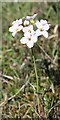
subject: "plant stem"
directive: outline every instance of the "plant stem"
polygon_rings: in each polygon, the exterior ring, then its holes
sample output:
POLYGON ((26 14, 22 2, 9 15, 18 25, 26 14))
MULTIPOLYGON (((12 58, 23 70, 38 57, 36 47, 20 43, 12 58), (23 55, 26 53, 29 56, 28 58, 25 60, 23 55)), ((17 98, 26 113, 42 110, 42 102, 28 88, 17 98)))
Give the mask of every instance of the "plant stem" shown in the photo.
POLYGON ((33 55, 34 66, 35 72, 37 83, 37 94, 39 91, 39 87, 38 89, 39 84, 38 79, 37 70, 35 60, 34 56, 33 55))

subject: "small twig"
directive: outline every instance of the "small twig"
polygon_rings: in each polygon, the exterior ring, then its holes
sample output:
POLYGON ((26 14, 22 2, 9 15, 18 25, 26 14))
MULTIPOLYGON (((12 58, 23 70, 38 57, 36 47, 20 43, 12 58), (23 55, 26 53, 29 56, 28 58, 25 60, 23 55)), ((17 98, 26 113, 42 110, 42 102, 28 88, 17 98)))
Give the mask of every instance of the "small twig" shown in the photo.
POLYGON ((13 80, 13 77, 6 75, 3 74, 3 77, 8 79, 13 80))
POLYGON ((29 82, 30 85, 33 89, 34 90, 34 94, 37 94, 35 92, 36 90, 34 86, 30 83, 29 82))
POLYGON ((49 60, 50 58, 50 60, 54 66, 55 65, 57 68, 58 66, 53 60, 45 51, 41 46, 37 43, 39 47, 46 56, 49 60))
POLYGON ((49 40, 53 38, 58 37, 58 34, 55 34, 50 36, 49 35, 48 40, 49 40))

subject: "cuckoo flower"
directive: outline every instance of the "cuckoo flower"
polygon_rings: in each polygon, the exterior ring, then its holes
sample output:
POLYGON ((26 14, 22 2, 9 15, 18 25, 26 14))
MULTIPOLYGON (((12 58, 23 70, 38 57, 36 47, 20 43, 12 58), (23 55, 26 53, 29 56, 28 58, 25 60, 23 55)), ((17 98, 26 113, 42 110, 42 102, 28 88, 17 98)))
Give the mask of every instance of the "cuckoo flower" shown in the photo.
POLYGON ((20 42, 23 44, 25 44, 30 48, 32 48, 35 42, 37 42, 37 36, 34 30, 33 31, 33 26, 31 24, 30 26, 23 28, 24 33, 24 37, 22 38, 21 38, 20 42))
POLYGON ((29 33, 33 32, 33 25, 28 25, 30 26, 23 27, 23 31, 24 33, 29 32, 29 33))
POLYGON ((41 19, 39 23, 39 21, 35 21, 37 22, 35 23, 38 29, 36 31, 37 36, 41 36, 42 34, 46 39, 48 37, 48 33, 47 30, 49 29, 49 25, 46 20, 41 19))
POLYGON ((21 31, 23 28, 23 26, 21 25, 16 24, 18 23, 14 23, 14 25, 9 28, 9 32, 11 32, 13 37, 15 36, 17 32, 21 31))
POLYGON ((23 36, 25 37, 21 38, 20 42, 23 44, 25 44, 30 48, 32 48, 34 44, 37 40, 37 36, 35 35, 28 34, 30 35, 26 36, 23 36))

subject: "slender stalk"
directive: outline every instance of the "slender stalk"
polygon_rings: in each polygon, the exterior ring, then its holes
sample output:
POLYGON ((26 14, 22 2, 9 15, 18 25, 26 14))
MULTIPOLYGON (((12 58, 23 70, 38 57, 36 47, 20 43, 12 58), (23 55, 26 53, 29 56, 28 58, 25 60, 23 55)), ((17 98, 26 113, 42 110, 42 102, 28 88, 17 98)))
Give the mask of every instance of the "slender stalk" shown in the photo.
POLYGON ((37 94, 39 91, 39 87, 38 89, 39 84, 38 79, 37 70, 35 60, 34 56, 33 55, 34 66, 35 72, 37 83, 37 94))

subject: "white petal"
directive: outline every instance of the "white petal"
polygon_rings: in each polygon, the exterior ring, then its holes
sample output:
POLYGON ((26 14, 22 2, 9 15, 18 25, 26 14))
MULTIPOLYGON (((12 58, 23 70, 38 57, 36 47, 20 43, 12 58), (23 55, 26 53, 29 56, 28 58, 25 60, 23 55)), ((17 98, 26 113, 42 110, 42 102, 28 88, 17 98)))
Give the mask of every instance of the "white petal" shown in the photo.
POLYGON ((18 19, 20 20, 16 19, 18 20, 13 21, 12 24, 13 25, 18 24, 16 25, 22 24, 22 19, 18 19))
POLYGON ((15 31, 13 26, 9 28, 9 32, 14 32, 15 31))
POLYGON ((38 29, 39 27, 39 29, 42 28, 42 24, 38 21, 35 21, 37 22, 35 23, 38 29))
POLYGON ((41 24, 45 25, 43 24, 47 24, 47 21, 42 19, 40 20, 41 24))
POLYGON ((18 19, 14 21, 13 20, 12 25, 13 25, 17 23, 17 25, 19 20, 18 19))
POLYGON ((13 32, 12 34, 13 38, 16 34, 16 32, 13 32))
POLYGON ((49 28, 49 24, 45 24, 44 26, 43 24, 43 29, 46 30, 50 29, 49 28))
POLYGON ((18 23, 21 24, 22 24, 22 19, 19 19, 18 23))
POLYGON ((31 19, 31 16, 26 16, 26 19, 29 20, 31 19))
POLYGON ((18 24, 14 24, 13 26, 15 29, 19 27, 18 24))
POLYGON ((23 28, 23 32, 33 31, 33 26, 31 25, 28 26, 23 28))
POLYGON ((26 38, 30 37, 37 34, 35 32, 34 30, 30 32, 25 32, 24 35, 26 38))
POLYGON ((33 25, 29 25, 28 27, 29 28, 27 29, 32 31, 33 29, 33 25))
POLYGON ((46 38, 48 38, 48 32, 47 31, 43 31, 42 35, 46 38))
POLYGON ((33 35, 32 38, 31 38, 34 43, 37 42, 37 36, 35 35, 33 35))
POLYGON ((27 44, 28 47, 31 48, 33 47, 34 43, 32 41, 28 41, 27 44))
POLYGON ((18 28, 20 29, 18 30, 22 30, 23 28, 23 26, 21 24, 18 28))
POLYGON ((24 25, 29 25, 29 21, 27 20, 25 20, 24 23, 24 25))
POLYGON ((28 20, 33 19, 38 15, 36 14, 32 15, 34 16, 26 16, 27 21, 28 20))
POLYGON ((31 36, 29 32, 25 32, 27 33, 24 33, 24 36, 27 38, 31 36))
POLYGON ((32 18, 33 20, 37 15, 37 13, 33 15, 32 18))
POLYGON ((24 37, 23 38, 22 37, 20 41, 22 44, 26 44, 28 40, 26 40, 28 39, 24 37))
POLYGON ((23 32, 26 32, 27 31, 27 27, 23 27, 23 32))
POLYGON ((38 28, 36 31, 36 36, 41 36, 42 34, 42 33, 38 28))
POLYGON ((17 26, 19 25, 15 24, 8 29, 10 30, 8 31, 13 32, 19 27, 17 26))

